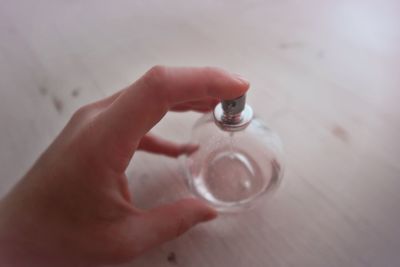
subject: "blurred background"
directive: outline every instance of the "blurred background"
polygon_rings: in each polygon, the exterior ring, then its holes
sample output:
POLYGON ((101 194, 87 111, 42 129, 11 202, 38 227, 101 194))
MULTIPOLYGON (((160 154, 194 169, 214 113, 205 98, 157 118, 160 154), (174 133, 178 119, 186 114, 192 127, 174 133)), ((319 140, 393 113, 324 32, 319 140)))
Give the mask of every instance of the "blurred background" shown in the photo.
MULTIPOLYGON (((286 169, 283 186, 273 196, 254 209, 237 215, 224 215, 212 223, 201 225, 180 238, 153 250, 137 260, 124 266, 400 266, 400 160, 400 45, 400 2, 395 0, 369 1, 343 0, 319 0, 177 1, 38 0, 34 1, 0 0, 0 198, 23 175, 62 128, 76 109, 85 104, 104 97, 130 84, 155 64, 182 66, 217 66, 242 75, 252 82, 248 100, 257 114, 282 137, 286 153, 286 169)), ((127 171, 136 204, 144 208, 151 207, 188 194, 178 161, 158 156, 138 153, 127 171)), ((200 115, 193 113, 167 115, 153 131, 174 140, 183 142, 188 140, 192 125, 200 115)))

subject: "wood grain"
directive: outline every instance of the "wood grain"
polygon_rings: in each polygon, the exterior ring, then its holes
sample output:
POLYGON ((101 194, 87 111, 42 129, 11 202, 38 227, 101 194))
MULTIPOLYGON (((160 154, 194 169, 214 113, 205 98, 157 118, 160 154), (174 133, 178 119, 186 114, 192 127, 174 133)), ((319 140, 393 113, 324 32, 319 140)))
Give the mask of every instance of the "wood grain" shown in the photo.
MULTIPOLYGON (((0 0, 0 195, 4 194, 19 179, 65 124, 75 109, 86 103, 105 96, 135 80, 152 65, 211 65, 223 67, 247 77, 253 85, 248 100, 259 116, 282 136, 286 152, 286 171, 283 185, 275 195, 253 210, 235 215, 222 215, 215 221, 199 226, 180 238, 151 251, 135 261, 121 266, 392 266, 400 266, 400 193, 400 143, 398 139, 400 130, 400 45, 400 5, 398 1, 315 0, 297 1, 226 1, 102 1, 60 0, 20 1, 0 0)), ((135 200, 142 207, 150 207, 188 195, 179 163, 171 159, 138 153, 127 171, 135 200)), ((186 141, 197 114, 169 114, 153 131, 175 140, 186 141)))

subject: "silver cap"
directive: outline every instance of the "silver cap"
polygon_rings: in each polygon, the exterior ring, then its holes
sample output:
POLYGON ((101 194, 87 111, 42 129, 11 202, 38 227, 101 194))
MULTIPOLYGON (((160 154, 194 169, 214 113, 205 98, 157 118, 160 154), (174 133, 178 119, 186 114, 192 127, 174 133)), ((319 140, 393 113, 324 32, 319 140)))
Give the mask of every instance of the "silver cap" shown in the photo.
POLYGON ((241 113, 245 108, 246 102, 246 95, 243 95, 235 99, 229 100, 224 100, 221 102, 222 106, 222 108, 225 114, 234 115, 241 113))
POLYGON ((235 99, 229 100, 224 100, 215 107, 214 112, 214 118, 216 123, 222 130, 229 131, 239 131, 247 127, 247 126, 251 121, 253 117, 253 111, 251 107, 246 104, 246 95, 243 95, 235 99))

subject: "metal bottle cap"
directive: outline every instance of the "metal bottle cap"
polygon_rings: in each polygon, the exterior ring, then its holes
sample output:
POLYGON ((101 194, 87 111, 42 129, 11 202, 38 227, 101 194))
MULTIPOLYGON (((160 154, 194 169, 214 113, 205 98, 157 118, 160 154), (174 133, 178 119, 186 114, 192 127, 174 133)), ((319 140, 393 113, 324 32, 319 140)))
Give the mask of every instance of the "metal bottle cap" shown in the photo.
POLYGON ((235 99, 229 100, 224 100, 215 107, 214 112, 214 118, 216 123, 222 130, 229 131, 239 131, 247 127, 247 126, 251 121, 253 117, 253 111, 251 107, 246 104, 246 95, 243 95, 235 99))
POLYGON ((223 111, 227 114, 233 115, 241 113, 245 108, 246 102, 246 95, 243 95, 235 99, 229 100, 224 100, 221 102, 223 111))

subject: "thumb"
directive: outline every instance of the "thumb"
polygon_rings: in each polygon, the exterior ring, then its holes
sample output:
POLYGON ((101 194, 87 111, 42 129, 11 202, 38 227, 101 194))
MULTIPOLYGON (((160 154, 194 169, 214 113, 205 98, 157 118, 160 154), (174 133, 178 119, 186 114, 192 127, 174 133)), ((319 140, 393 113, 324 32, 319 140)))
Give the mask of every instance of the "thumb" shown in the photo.
POLYGON ((140 240, 141 248, 145 250, 175 238, 182 234, 198 223, 208 221, 214 219, 217 215, 216 211, 199 200, 191 198, 180 200, 174 203, 155 208, 145 213, 140 216, 141 223, 140 224, 143 231, 141 235, 140 234, 142 240, 140 240))

